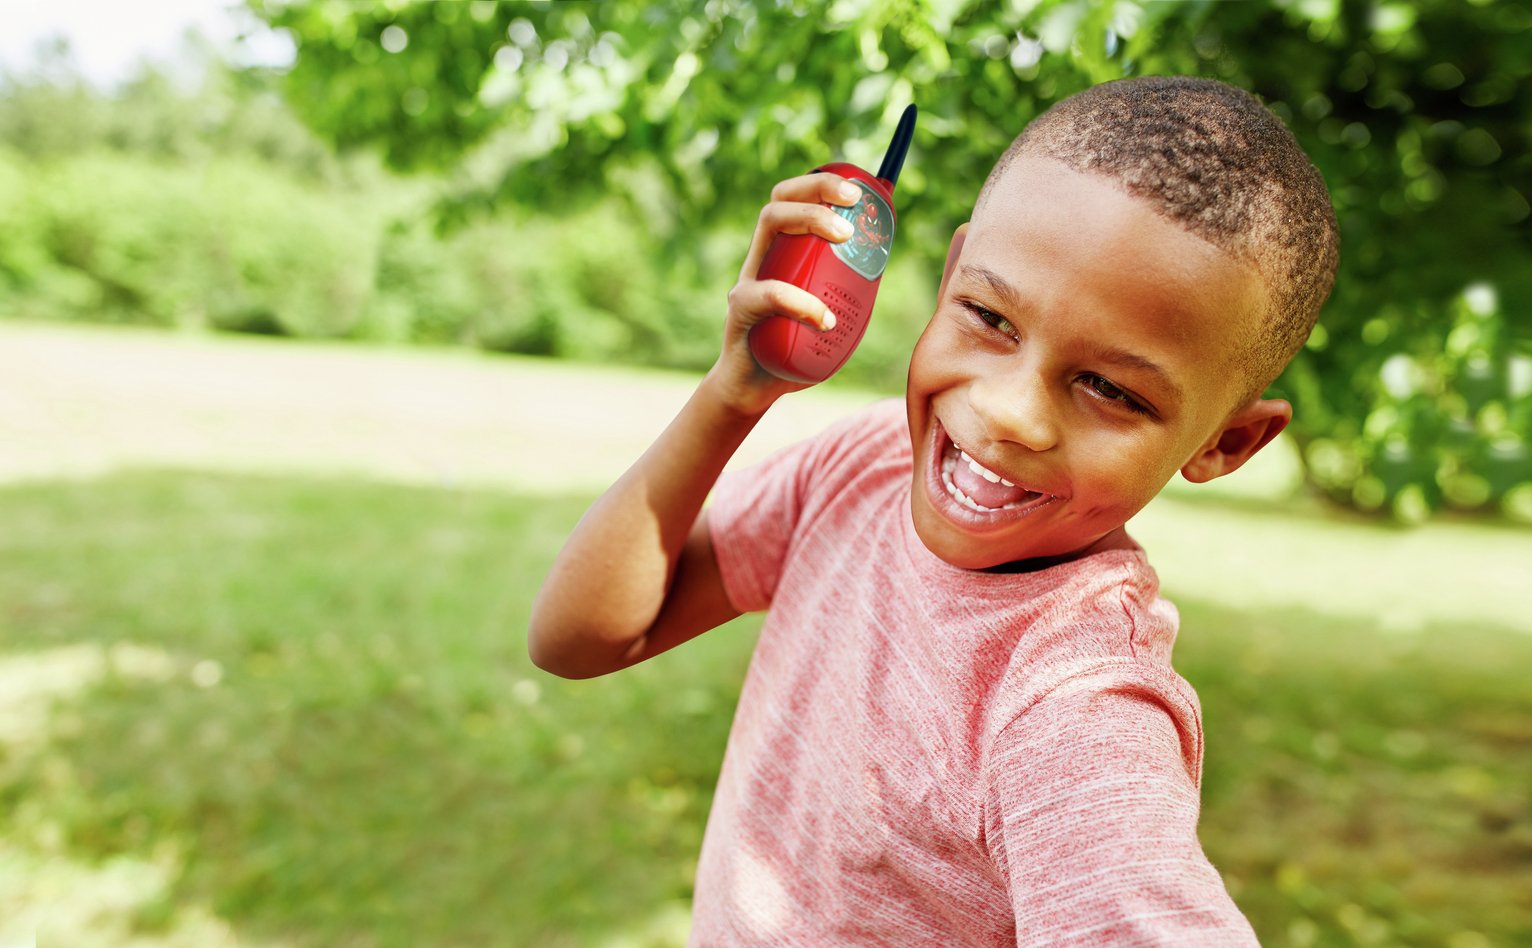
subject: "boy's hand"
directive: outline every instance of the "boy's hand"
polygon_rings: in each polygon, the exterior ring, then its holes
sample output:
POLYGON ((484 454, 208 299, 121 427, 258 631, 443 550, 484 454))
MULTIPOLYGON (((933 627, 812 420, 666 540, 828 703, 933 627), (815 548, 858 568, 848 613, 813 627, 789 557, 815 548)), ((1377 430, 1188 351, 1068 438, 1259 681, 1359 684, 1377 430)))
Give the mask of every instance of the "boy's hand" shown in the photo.
POLYGON ((809 387, 809 383, 790 382, 772 375, 759 365, 749 351, 747 336, 751 327, 769 316, 778 315, 801 321, 817 332, 833 328, 834 318, 822 300, 805 290, 780 280, 760 280, 755 277, 773 239, 779 234, 813 234, 838 243, 852 236, 852 225, 823 204, 854 206, 862 191, 840 175, 822 171, 785 180, 774 186, 770 201, 762 211, 737 283, 728 294, 729 304, 721 353, 708 378, 727 405, 745 414, 761 414, 781 395, 809 387))

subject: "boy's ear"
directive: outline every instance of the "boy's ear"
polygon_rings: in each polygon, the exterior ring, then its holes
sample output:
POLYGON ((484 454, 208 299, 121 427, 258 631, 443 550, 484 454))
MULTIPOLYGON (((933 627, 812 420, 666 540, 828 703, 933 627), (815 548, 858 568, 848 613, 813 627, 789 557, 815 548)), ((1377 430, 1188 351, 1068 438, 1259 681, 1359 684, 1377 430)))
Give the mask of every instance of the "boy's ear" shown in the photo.
POLYGON ((1284 400, 1257 399, 1235 413, 1214 436, 1205 443, 1180 470, 1189 482, 1203 483, 1236 470, 1259 450, 1274 439, 1289 423, 1292 413, 1291 404, 1284 400))
POLYGON ((951 276, 960 255, 965 240, 969 222, 965 222, 957 227, 951 240, 938 293, 938 300, 945 297, 946 289, 951 276))

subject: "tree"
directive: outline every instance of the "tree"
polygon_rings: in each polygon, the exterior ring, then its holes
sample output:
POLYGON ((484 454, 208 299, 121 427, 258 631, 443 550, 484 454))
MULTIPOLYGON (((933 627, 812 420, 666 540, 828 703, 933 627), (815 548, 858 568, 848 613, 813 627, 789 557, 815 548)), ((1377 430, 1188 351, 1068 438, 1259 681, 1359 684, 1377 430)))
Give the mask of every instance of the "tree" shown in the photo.
POLYGON ((1532 514, 1532 229, 1528 226, 1532 178, 1532 11, 1524 5, 1445 0, 1363 3, 1323 0, 1233 4, 1063 0, 998 5, 961 0, 820 0, 568 3, 341 3, 328 0, 249 0, 266 22, 293 33, 299 56, 287 79, 288 98, 311 125, 341 146, 376 146, 396 169, 428 169, 494 161, 498 173, 443 207, 445 218, 507 203, 552 209, 614 193, 647 210, 668 250, 694 245, 719 215, 754 207, 784 169, 809 168, 830 154, 869 164, 902 106, 917 101, 923 116, 901 186, 911 252, 940 253, 998 155, 1032 115, 1088 84, 1134 74, 1183 73, 1218 77, 1259 94, 1291 127, 1330 185, 1341 227, 1341 274, 1318 331, 1274 388, 1296 404, 1293 428, 1311 483, 1338 502, 1415 521, 1438 506, 1532 514), (662 200, 644 193, 634 168, 649 168, 664 184, 662 200))

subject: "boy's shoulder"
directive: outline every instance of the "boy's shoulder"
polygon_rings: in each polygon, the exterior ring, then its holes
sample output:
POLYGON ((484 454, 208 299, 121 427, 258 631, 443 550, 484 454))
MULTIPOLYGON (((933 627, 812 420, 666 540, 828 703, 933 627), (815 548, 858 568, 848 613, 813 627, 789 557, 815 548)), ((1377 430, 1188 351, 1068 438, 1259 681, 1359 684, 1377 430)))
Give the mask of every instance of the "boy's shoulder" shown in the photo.
MULTIPOLYGON (((824 425, 815 433, 780 447, 759 460, 725 472, 720 480, 721 494, 737 490, 742 483, 755 485, 784 478, 793 482, 799 500, 811 503, 817 499, 820 505, 840 506, 848 487, 865 487, 869 477, 885 483, 892 472, 908 469, 912 456, 903 399, 889 396, 856 408, 824 425)), ((801 428, 812 426, 814 420, 796 416, 775 422, 784 427, 801 428)))
POLYGON ((905 402, 902 397, 892 396, 877 400, 859 408, 825 428, 817 439, 846 451, 886 452, 891 444, 909 448, 909 428, 905 402))
POLYGON ((823 476, 837 470, 846 477, 853 477, 881 461, 896 465, 908 463, 912 457, 908 421, 903 398, 889 397, 871 403, 832 423, 811 439, 815 467, 823 476))

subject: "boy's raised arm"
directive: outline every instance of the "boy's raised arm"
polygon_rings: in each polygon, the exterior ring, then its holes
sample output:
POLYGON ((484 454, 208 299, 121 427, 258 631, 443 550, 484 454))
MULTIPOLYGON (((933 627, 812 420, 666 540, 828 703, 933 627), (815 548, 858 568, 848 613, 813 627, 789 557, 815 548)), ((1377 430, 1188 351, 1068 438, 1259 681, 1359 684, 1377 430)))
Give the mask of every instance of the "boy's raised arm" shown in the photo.
POLYGON ((786 315, 822 330, 833 326, 833 318, 821 300, 789 283, 754 278, 775 235, 811 233, 839 242, 849 236, 850 227, 821 202, 850 206, 860 194, 842 192, 843 177, 821 172, 778 183, 761 215, 738 281, 731 291, 720 357, 678 415, 640 459, 587 510, 558 555, 533 604, 528 645, 533 663, 546 671, 567 678, 589 678, 620 670, 674 647, 738 615, 725 596, 701 505, 729 459, 768 408, 782 395, 809 386, 776 378, 759 367, 747 348, 749 327, 770 315, 786 315))

